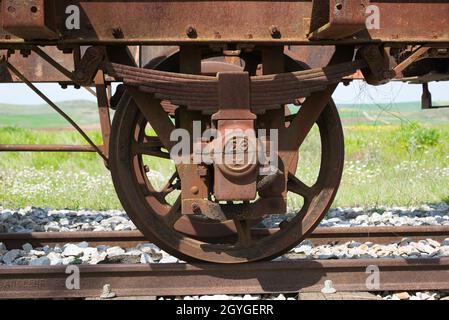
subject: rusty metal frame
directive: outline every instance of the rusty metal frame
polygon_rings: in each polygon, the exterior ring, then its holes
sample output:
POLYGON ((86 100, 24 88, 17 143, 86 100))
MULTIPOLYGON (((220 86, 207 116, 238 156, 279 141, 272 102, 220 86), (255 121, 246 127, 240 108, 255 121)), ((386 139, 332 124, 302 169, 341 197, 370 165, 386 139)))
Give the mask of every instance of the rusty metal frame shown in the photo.
MULTIPOLYGON (((69 0, 47 1, 33 1, 38 8, 36 14, 44 15, 41 25, 33 25, 29 12, 30 3, 14 0, 3 0, 3 8, 1 14, 5 25, 0 31, 0 46, 18 45, 27 43, 55 45, 92 44, 174 44, 201 43, 284 44, 334 44, 349 43, 353 44, 381 42, 449 42, 449 35, 445 27, 449 21, 449 3, 439 1, 373 0, 369 2, 362 0, 339 1, 337 4, 352 7, 368 4, 378 6, 381 17, 381 27, 377 30, 364 30, 344 40, 338 40, 334 38, 323 40, 310 40, 308 35, 317 30, 315 26, 321 27, 319 21, 334 23, 342 20, 334 11, 335 1, 314 1, 310 0, 294 1, 285 0, 269 1, 172 1, 168 0, 148 1, 139 0, 131 1, 75 1, 69 0), (65 27, 66 9, 67 5, 78 5, 81 11, 81 30, 69 30, 65 27), (321 3, 329 3, 330 10, 320 11, 321 3), (7 11, 10 3, 17 7, 14 12, 7 11), (22 20, 12 19, 21 12, 22 20)), ((347 13, 344 18, 353 17, 353 21, 343 20, 343 25, 356 25, 352 32, 360 29, 360 9, 347 13)))

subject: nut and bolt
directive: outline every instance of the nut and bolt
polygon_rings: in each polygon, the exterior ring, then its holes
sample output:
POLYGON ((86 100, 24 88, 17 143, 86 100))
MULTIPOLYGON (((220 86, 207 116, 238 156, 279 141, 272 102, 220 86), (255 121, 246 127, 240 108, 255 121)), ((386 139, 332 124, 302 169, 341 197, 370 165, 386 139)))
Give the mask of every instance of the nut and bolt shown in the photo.
POLYGON ((124 34, 121 28, 119 27, 115 28, 113 28, 112 33, 113 37, 117 39, 121 39, 124 38, 124 34))
POLYGON ((195 213, 199 213, 201 212, 201 208, 200 207, 197 203, 193 203, 192 206, 192 211, 195 213))
POLYGON ((190 38, 196 38, 197 36, 197 30, 192 26, 188 26, 186 30, 186 35, 190 38))
POLYGON ((279 27, 275 25, 271 25, 269 29, 270 33, 273 38, 278 38, 282 35, 281 34, 279 27))

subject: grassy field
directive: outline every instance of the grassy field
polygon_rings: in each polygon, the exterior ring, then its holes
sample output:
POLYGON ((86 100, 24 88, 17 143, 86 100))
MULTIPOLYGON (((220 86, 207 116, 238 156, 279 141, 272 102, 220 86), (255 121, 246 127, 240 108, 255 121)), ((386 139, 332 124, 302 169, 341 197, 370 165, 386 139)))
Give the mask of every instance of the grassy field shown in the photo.
MULTIPOLYGON (((417 205, 427 203, 449 202, 449 121, 442 125, 446 111, 441 110, 429 111, 441 113, 420 117, 422 123, 414 122, 413 114, 420 112, 410 106, 399 106, 400 117, 394 116, 395 121, 362 121, 354 116, 350 116, 347 112, 362 113, 367 106, 340 106, 345 125, 346 145, 345 171, 341 187, 334 206, 417 205)), ((109 209, 120 208, 110 177, 100 158, 93 154, 81 154, 1 153, 0 158, 0 181, 1 185, 0 206, 17 209, 28 205, 57 208, 70 208, 109 209)), ((67 144, 83 142, 74 131, 61 131, 35 130, 44 127, 58 128, 54 122, 42 125, 33 117, 22 114, 28 121, 22 122, 27 128, 11 127, 11 117, 4 118, 0 114, 0 143, 58 143, 67 144)), ((301 158, 298 174, 305 182, 311 183, 317 175, 320 148, 318 136, 316 131, 310 136, 300 150, 301 158)), ((169 172, 169 165, 164 162, 153 162, 152 167, 152 177, 161 183, 169 172)), ((79 112, 84 125, 92 125, 93 114, 79 112)), ((89 131, 90 136, 97 141, 101 139, 98 131, 89 131)), ((295 206, 299 200, 292 197, 289 204, 295 206)), ((368 111, 374 114, 378 108, 372 106, 368 111)))
MULTIPOLYGON (((0 104, 0 126, 18 126, 22 128, 37 129, 43 129, 68 128, 68 123, 49 106, 45 104, 35 105, 24 105, 0 104)), ((85 126, 90 126, 98 123, 98 114, 95 102, 80 100, 60 102, 56 104, 66 113, 67 113, 79 124, 85 126)))

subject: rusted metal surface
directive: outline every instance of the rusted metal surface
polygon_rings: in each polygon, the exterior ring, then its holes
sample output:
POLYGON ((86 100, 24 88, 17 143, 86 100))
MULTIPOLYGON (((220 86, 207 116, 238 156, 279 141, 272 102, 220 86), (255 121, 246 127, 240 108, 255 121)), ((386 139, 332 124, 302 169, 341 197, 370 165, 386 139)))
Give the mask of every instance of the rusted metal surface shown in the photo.
POLYGON ((1 4, 2 6, 1 13, 3 17, 3 29, 7 32, 22 38, 25 39, 57 39, 58 35, 56 29, 56 23, 57 15, 55 9, 55 1, 41 0, 3 0, 1 4))
MULTIPOLYGON (((315 229, 307 238, 312 241, 315 246, 320 245, 343 243, 351 241, 355 241, 363 243, 368 241, 377 244, 388 244, 405 238, 415 241, 430 239, 441 242, 449 237, 449 226, 424 226, 412 227, 406 226, 404 227, 345 227, 341 228, 323 227, 315 229)), ((69 243, 75 243, 84 241, 88 242, 90 246, 95 247, 100 245, 119 246, 126 248, 131 248, 143 243, 147 242, 146 237, 139 231, 79 232, 59 232, 55 233, 47 232, 21 233, 0 233, 0 242, 4 243, 8 249, 20 249, 25 243, 29 243, 35 247, 62 245, 69 243)), ((263 238, 269 233, 274 234, 279 229, 259 229, 255 228, 251 230, 253 238, 263 238)), ((221 241, 220 234, 216 233, 210 236, 217 238, 217 242, 221 241)))
MULTIPOLYGON (((188 106, 191 111, 200 111, 206 115, 218 112, 218 81, 216 77, 197 75, 190 75, 141 69, 117 64, 110 64, 107 68, 110 75, 130 86, 138 87, 142 91, 148 94, 153 94, 157 99, 170 101, 176 105, 188 106)), ((359 60, 353 62, 338 64, 323 68, 280 74, 275 74, 264 76, 251 76, 250 98, 252 111, 257 114, 263 113, 267 110, 279 108, 284 104, 293 103, 297 98, 309 96, 314 91, 321 91, 329 85, 339 83, 344 77, 352 74, 357 70, 366 66, 365 61, 359 60)))
POLYGON ((312 19, 317 25, 312 24, 309 38, 313 40, 328 39, 343 39, 352 36, 365 29, 367 16, 366 11, 370 3, 369 0, 324 0, 318 1, 313 1, 314 9, 312 19), (320 26, 322 18, 326 23, 320 26), (323 19, 327 18, 324 13, 328 13, 327 21, 323 19))
MULTIPOLYGON (((178 2, 165 0, 155 1, 81 1, 62 0, 55 1, 56 29, 61 35, 59 42, 67 44, 72 43, 129 43, 176 44, 193 42, 224 43, 230 42, 251 43, 309 43, 308 34, 315 30, 314 23, 321 18, 325 22, 329 20, 328 10, 315 15, 316 7, 327 1, 214 1, 208 2, 200 1, 178 2), (80 30, 69 30, 65 27, 66 9, 70 5, 78 5, 81 12, 80 30), (144 25, 135 21, 147 21, 144 25)), ((449 41, 449 34, 445 27, 449 20, 449 4, 442 1, 427 1, 423 2, 396 0, 381 1, 374 0, 369 3, 379 8, 381 19, 381 28, 360 34, 345 41, 353 43, 361 43, 377 41, 408 42, 430 41, 437 42, 449 41)), ((5 30, 0 43, 24 43, 20 38, 5 39, 5 30)), ((52 43, 44 40, 40 36, 32 39, 39 43, 52 43)), ((26 2, 21 1, 24 11, 28 13, 29 7, 26 2)), ((352 21, 360 22, 359 14, 354 14, 352 21)), ((26 18, 22 23, 26 26, 26 18)), ((357 4, 362 1, 352 1, 357 4)))
MULTIPOLYGON (((29 56, 25 58, 17 51, 9 57, 9 63, 18 67, 26 78, 33 82, 70 82, 69 78, 60 73, 57 69, 50 67, 46 61, 34 52, 31 52, 29 56)), ((73 70, 74 67, 73 56, 69 54, 64 54, 55 47, 45 47, 43 49, 48 55, 52 57, 60 64, 69 70, 73 70)), ((0 63, 0 82, 22 82, 17 76, 7 70, 6 66, 2 67, 0 63)))
POLYGON ((449 289, 449 259, 391 259, 307 261, 302 260, 227 266, 221 265, 152 264, 148 265, 98 265, 94 266, 84 265, 79 266, 80 274, 80 290, 68 290, 66 284, 66 266, 44 267, 0 267, 0 298, 6 299, 19 298, 52 298, 99 297, 105 283, 109 284, 118 297, 129 296, 171 296, 221 294, 244 294, 318 292, 322 289, 326 280, 332 280, 334 286, 339 292, 350 291, 367 291, 367 266, 374 265, 379 267, 381 280, 377 288, 370 288, 370 291, 392 291, 445 290, 449 289))
POLYGON ((103 151, 106 157, 109 158, 109 145, 111 128, 111 124, 110 107, 109 100, 107 92, 107 86, 104 74, 102 70, 99 70, 96 75, 95 78, 96 92, 97 96, 98 108, 101 130, 103 141, 103 151))

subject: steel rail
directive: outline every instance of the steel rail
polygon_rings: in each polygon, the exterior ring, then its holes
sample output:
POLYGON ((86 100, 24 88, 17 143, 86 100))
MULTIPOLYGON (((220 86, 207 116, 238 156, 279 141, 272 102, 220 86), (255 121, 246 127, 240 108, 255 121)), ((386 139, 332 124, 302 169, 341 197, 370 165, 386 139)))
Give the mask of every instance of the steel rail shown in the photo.
MULTIPOLYGON (((400 240, 404 238, 408 238, 415 241, 428 239, 429 238, 441 242, 449 237, 449 226, 425 226, 411 227, 408 226, 404 227, 334 227, 318 228, 307 237, 315 245, 319 245, 335 243, 343 243, 351 241, 366 242, 371 242, 379 244, 385 244, 400 240)), ((75 243, 85 241, 92 246, 107 244, 111 246, 121 246, 127 248, 135 247, 139 244, 147 242, 146 238, 138 231, 121 231, 99 232, 44 232, 22 233, 6 233, 0 234, 0 242, 2 242, 10 249, 15 249, 19 248, 26 243, 30 243, 35 247, 61 245, 68 243, 75 243)), ((279 229, 273 229, 269 230, 255 230, 255 235, 260 237, 277 231, 279 229)))
POLYGON ((0 267, 0 299, 29 298, 86 298, 99 296, 105 284, 109 284, 117 297, 136 296, 171 296, 221 294, 250 294, 317 292, 323 287, 326 280, 332 280, 334 288, 340 292, 349 291, 385 291, 408 290, 412 291, 425 290, 449 290, 449 258, 441 259, 370 259, 348 260, 295 260, 280 262, 269 262, 235 265, 200 264, 196 265, 181 264, 91 265, 78 266, 80 274, 80 290, 71 290, 66 287, 67 278, 73 270, 65 266, 43 267, 26 267, 22 266, 0 267), (376 266, 380 272, 380 280, 377 286, 367 286, 369 274, 366 269, 370 266, 376 266))

